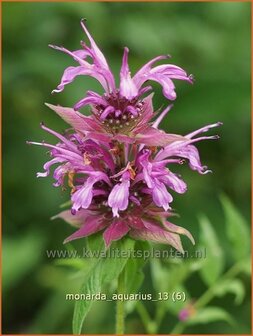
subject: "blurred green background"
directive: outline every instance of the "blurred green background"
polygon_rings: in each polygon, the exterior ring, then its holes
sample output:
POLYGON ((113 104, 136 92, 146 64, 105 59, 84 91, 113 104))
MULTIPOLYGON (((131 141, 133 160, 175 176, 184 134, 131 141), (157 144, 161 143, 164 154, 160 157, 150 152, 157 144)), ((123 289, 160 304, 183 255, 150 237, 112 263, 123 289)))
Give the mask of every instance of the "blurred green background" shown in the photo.
MULTIPOLYGON (((70 58, 47 47, 49 43, 64 46, 71 50, 78 49, 80 40, 85 38, 79 25, 80 18, 87 17, 89 29, 106 56, 115 74, 119 73, 123 47, 128 46, 130 50, 130 66, 133 74, 144 62, 157 55, 167 53, 172 55, 171 62, 182 67, 195 76, 195 85, 177 82, 178 99, 161 127, 172 133, 185 134, 204 125, 220 121, 225 124, 215 131, 222 137, 217 141, 198 144, 202 160, 214 173, 201 176, 184 166, 180 170, 188 184, 188 193, 175 196, 174 207, 182 216, 175 221, 190 230, 198 242, 199 230, 197 215, 204 212, 210 219, 229 263, 231 250, 225 239, 223 212, 217 195, 225 192, 250 224, 250 22, 251 12, 250 3, 116 3, 3 3, 3 193, 4 197, 3 212, 3 333, 71 333, 71 321, 74 303, 65 301, 64 292, 77 292, 79 284, 69 270, 55 265, 55 261, 47 259, 45 250, 62 248, 62 240, 74 230, 62 221, 52 221, 48 219, 59 211, 59 205, 68 199, 68 193, 51 186, 52 179, 36 179, 35 172, 40 171, 47 158, 44 148, 26 146, 25 140, 40 141, 44 139, 56 141, 40 129, 39 124, 42 120, 51 128, 62 132, 66 126, 53 112, 44 106, 44 101, 69 107, 85 95, 86 89, 101 90, 96 82, 87 78, 79 78, 61 94, 51 96, 50 92, 57 86, 64 69, 73 63, 70 58)), ((221 322, 189 327, 187 333, 250 333, 250 283, 248 279, 242 279, 247 289, 245 298, 239 309, 233 306, 231 296, 219 300, 217 304, 230 311, 239 323, 235 328, 221 322)), ((104 303, 96 304, 87 320, 85 332, 90 333, 102 332, 113 333, 113 308, 104 303)), ((134 313, 129 318, 128 332, 144 333, 138 314, 134 313)), ((197 298, 206 287, 198 277, 189 277, 188 284, 197 298)), ((157 85, 154 101, 157 108, 167 103, 161 92, 161 88, 157 85)), ((160 333, 169 333, 172 319, 165 317, 160 333)), ((152 285, 148 275, 143 286, 148 292, 152 285)))

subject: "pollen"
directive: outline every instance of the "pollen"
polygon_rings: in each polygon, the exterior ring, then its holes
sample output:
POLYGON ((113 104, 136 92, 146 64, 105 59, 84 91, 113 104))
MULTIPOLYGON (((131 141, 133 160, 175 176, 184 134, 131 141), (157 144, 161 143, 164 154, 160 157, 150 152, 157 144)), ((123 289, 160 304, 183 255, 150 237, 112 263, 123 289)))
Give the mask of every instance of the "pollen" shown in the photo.
POLYGON ((84 164, 86 165, 90 165, 91 163, 91 161, 88 154, 86 153, 83 154, 84 164))

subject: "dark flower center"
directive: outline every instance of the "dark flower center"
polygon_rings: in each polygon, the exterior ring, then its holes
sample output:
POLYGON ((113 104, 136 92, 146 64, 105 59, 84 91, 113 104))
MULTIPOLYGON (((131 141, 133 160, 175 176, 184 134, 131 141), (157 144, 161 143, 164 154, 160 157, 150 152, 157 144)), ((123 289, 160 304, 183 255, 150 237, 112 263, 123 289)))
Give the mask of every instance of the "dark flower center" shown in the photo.
POLYGON ((104 125, 110 132, 115 133, 121 132, 125 130, 131 130, 136 124, 139 120, 143 113, 144 102, 136 98, 130 101, 125 98, 120 96, 118 90, 116 92, 108 94, 104 94, 103 98, 108 102, 108 106, 98 105, 95 106, 95 112, 104 125))

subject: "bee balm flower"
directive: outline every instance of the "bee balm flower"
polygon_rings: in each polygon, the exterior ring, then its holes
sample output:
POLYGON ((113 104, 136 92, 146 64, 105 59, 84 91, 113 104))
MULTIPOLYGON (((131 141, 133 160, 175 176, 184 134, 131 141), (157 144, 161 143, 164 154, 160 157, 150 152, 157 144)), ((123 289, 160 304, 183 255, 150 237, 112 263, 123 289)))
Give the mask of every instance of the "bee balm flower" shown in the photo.
POLYGON ((78 75, 88 75, 98 79, 106 92, 101 96, 94 92, 89 91, 84 99, 77 103, 74 108, 68 108, 46 104, 72 127, 62 135, 41 124, 42 129, 56 137, 59 141, 54 145, 44 142, 29 142, 49 149, 51 158, 44 166, 44 172, 36 174, 39 178, 49 176, 52 165, 57 165, 53 173, 55 187, 63 186, 67 183, 71 190, 71 209, 61 212, 58 216, 79 229, 64 241, 66 242, 91 235, 102 230, 106 246, 128 234, 133 238, 169 244, 183 253, 183 250, 179 234, 185 235, 194 243, 193 239, 189 231, 173 224, 167 220, 173 213, 171 206, 174 193, 184 194, 188 187, 180 176, 173 172, 175 166, 188 160, 190 168, 204 174, 210 171, 202 164, 195 143, 207 139, 215 139, 218 137, 198 135, 222 123, 211 124, 186 135, 168 134, 158 129, 160 123, 173 105, 169 105, 153 122, 152 93, 147 96, 147 92, 152 88, 144 85, 149 79, 158 82, 162 85, 165 97, 172 101, 176 98, 175 89, 172 79, 179 79, 191 82, 191 77, 186 75, 185 71, 174 65, 160 65, 153 67, 154 63, 166 57, 160 56, 147 63, 131 78, 128 63, 128 49, 125 47, 120 75, 120 86, 116 89, 114 78, 105 58, 82 22, 82 26, 90 41, 90 48, 82 42, 83 49, 71 52, 64 48, 54 47, 70 55, 80 64, 76 67, 70 67, 65 70, 62 80, 55 92, 59 92, 78 75), (91 116, 85 116, 77 110, 88 104, 92 112, 91 116), (86 61, 87 56, 92 60, 92 64, 86 61))
POLYGON ((131 143, 136 142, 147 144, 151 143, 156 146, 164 145, 170 142, 172 137, 156 129, 151 127, 148 123, 154 115, 152 104, 152 94, 147 97, 143 96, 153 89, 150 85, 146 85, 147 81, 154 81, 159 83, 163 88, 163 92, 166 98, 170 100, 176 100, 175 87, 173 83, 174 79, 182 80, 192 83, 192 75, 188 76, 184 70, 177 66, 169 64, 154 66, 156 62, 168 59, 169 56, 165 55, 156 57, 146 64, 132 77, 130 71, 128 63, 128 48, 124 49, 122 65, 120 72, 120 86, 116 89, 114 77, 104 56, 91 36, 82 20, 81 25, 89 40, 91 46, 87 46, 83 41, 81 42, 82 50, 70 51, 65 48, 52 45, 49 46, 63 52, 71 56, 79 65, 75 67, 71 66, 65 69, 60 83, 52 93, 62 92, 65 86, 73 81, 77 76, 84 75, 93 77, 99 82, 105 91, 102 96, 97 93, 92 91, 88 91, 85 97, 74 105, 74 109, 71 113, 75 115, 74 110, 79 110, 88 105, 91 107, 92 113, 89 124, 96 125, 95 129, 85 128, 88 132, 87 136, 95 137, 100 141, 106 141, 117 140, 131 143))

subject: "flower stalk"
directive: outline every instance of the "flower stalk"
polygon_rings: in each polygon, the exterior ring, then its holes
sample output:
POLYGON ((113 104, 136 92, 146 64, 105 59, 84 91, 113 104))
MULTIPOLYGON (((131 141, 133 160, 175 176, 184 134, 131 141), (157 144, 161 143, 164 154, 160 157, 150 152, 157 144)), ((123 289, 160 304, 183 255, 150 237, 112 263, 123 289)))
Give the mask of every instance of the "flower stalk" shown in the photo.
MULTIPOLYGON (((116 335, 123 335, 125 330, 125 305, 123 297, 122 300, 117 299, 116 310, 116 335)), ((118 278, 118 282, 117 293, 120 294, 124 294, 125 292, 125 267, 120 274, 118 278)))

